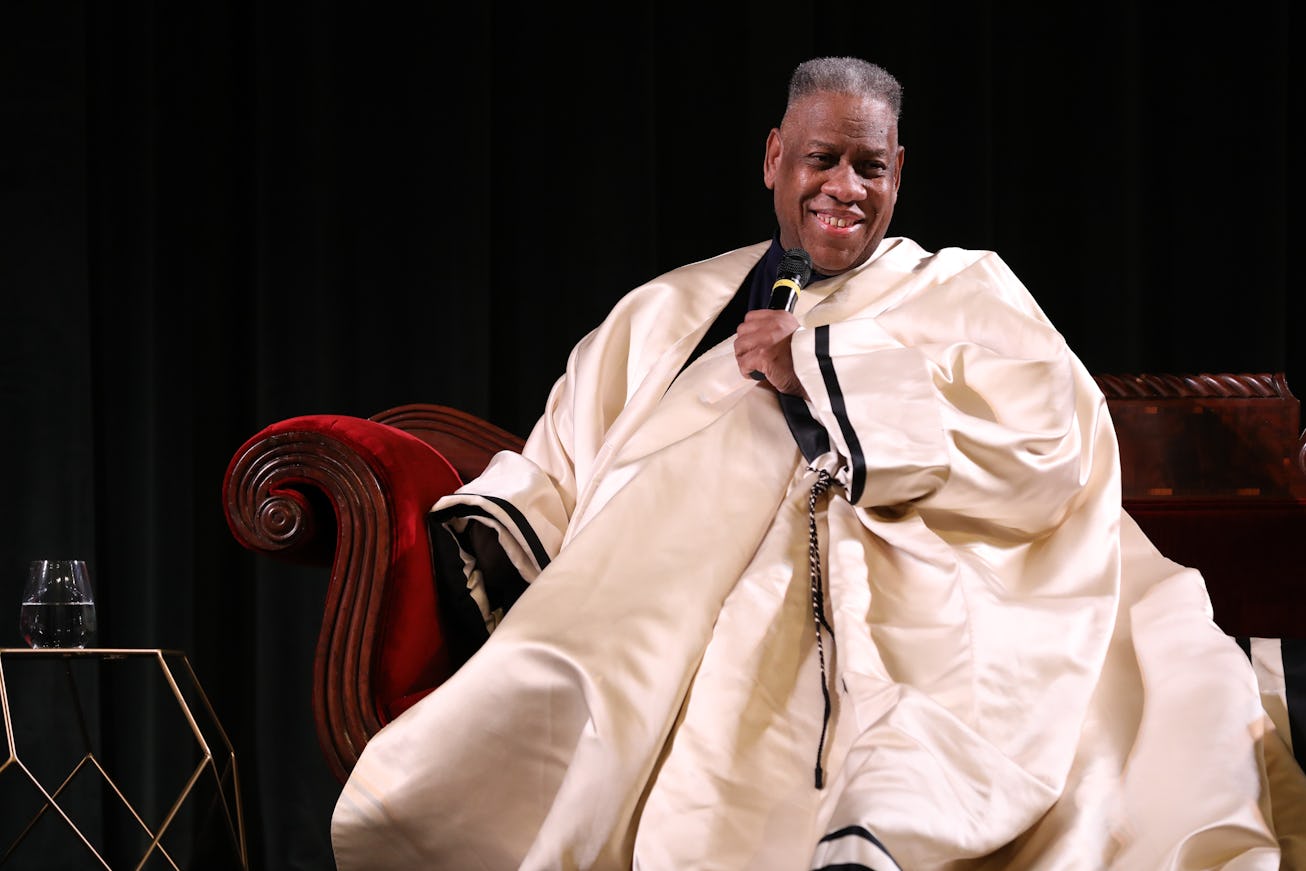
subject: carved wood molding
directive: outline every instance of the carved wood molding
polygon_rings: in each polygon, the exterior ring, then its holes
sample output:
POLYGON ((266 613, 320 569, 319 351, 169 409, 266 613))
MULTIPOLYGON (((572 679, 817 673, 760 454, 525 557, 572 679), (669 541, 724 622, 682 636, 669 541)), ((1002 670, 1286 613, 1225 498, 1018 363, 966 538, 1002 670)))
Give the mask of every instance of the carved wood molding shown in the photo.
POLYGON ((521 448, 523 439, 475 415, 446 406, 422 403, 414 403, 391 408, 371 416, 371 420, 387 424, 409 432, 440 432, 493 450, 521 448))
POLYGON ((343 782, 366 742, 382 726, 372 704, 372 645, 361 640, 375 631, 382 602, 383 583, 391 561, 387 496, 375 473, 354 450, 322 431, 288 431, 253 440, 231 462, 225 487, 227 518, 233 534, 246 548, 292 562, 331 562, 332 568, 315 658, 313 700, 319 740, 332 772, 343 782), (334 559, 319 557, 334 552, 334 559))
MULTIPOLYGON (((1101 374, 1093 376, 1113 410, 1118 433, 1126 425, 1133 439, 1142 436, 1173 454, 1185 444, 1197 445, 1194 427, 1201 423, 1193 414, 1203 411, 1219 416, 1232 439, 1227 454, 1206 457, 1209 465, 1232 468, 1236 461, 1251 462, 1279 482, 1279 488, 1299 499, 1306 491, 1306 434, 1300 430, 1300 404, 1287 385, 1285 372, 1270 373, 1168 374, 1101 374), (1163 436, 1157 427, 1167 415, 1188 416, 1191 422, 1173 423, 1163 436), (1269 469, 1278 463, 1291 464, 1291 468, 1269 469)), ((1208 449, 1213 445, 1209 432, 1202 440, 1208 449)), ((1162 457, 1150 456, 1151 465, 1160 466, 1162 457)))
POLYGON ((1204 374, 1150 374, 1094 375, 1095 379, 1107 399, 1145 399, 1215 397, 1224 398, 1291 398, 1284 373, 1204 374))
POLYGON ((468 481, 478 476, 494 453, 503 450, 520 451, 524 444, 523 439, 472 414, 442 405, 416 403, 399 406, 377 413, 368 419, 395 427, 416 436, 437 449, 454 467, 463 481, 468 481))

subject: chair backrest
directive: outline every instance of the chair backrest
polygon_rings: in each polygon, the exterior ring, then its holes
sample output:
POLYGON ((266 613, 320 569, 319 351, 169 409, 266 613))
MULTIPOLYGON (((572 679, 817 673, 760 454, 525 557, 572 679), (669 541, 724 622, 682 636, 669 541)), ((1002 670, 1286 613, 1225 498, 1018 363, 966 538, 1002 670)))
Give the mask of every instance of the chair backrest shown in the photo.
POLYGON ((481 473, 494 454, 503 450, 519 451, 525 443, 523 439, 476 416, 449 407, 426 404, 409 404, 384 411, 372 416, 371 420, 398 428, 421 439, 441 453, 453 466, 463 481, 469 481, 481 473))

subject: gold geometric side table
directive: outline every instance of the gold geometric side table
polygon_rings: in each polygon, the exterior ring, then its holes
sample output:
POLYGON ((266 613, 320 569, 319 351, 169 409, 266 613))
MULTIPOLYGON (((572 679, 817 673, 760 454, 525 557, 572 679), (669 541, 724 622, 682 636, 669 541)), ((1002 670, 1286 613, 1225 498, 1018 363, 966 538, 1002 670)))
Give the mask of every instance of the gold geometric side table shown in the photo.
POLYGON ((183 652, 163 649, 50 649, 0 648, 0 806, 0 869, 36 867, 38 861, 62 863, 51 858, 51 843, 75 852, 78 868, 181 869, 194 866, 249 869, 235 752, 183 652), (130 736, 146 757, 115 769, 123 760, 105 745, 103 733, 113 726, 99 721, 99 696, 105 683, 126 690, 106 702, 140 706, 122 712, 140 732, 130 736))

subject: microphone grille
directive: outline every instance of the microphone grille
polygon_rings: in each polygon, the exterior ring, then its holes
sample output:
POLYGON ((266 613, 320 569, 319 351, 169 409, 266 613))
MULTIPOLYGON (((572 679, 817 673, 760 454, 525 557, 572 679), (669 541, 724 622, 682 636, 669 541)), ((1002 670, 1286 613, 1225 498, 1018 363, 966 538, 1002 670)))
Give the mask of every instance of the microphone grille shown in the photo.
POLYGON ((801 248, 791 248, 786 251, 779 266, 778 274, 793 276, 800 286, 805 285, 810 278, 812 270, 812 258, 806 250, 801 248))

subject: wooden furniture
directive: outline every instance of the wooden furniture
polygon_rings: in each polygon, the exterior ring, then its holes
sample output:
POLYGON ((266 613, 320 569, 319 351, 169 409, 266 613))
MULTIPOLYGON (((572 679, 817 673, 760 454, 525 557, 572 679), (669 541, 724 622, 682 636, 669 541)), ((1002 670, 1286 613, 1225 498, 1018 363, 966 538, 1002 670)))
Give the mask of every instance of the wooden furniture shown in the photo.
MULTIPOLYGON (((477 475, 496 451, 520 449, 523 440, 491 424, 449 407, 417 404, 384 411, 368 419, 314 414, 274 423, 249 439, 233 456, 223 484, 225 514, 235 538, 248 549, 293 562, 330 566, 324 614, 316 655, 313 703, 319 738, 334 774, 344 781, 367 741, 379 728, 446 678, 455 666, 442 640, 424 515, 437 498, 477 475)), ((1099 376, 1120 441, 1125 507, 1166 556, 1204 572, 1218 623, 1233 636, 1306 637, 1306 597, 1302 596, 1297 567, 1306 551, 1306 484, 1299 404, 1281 374, 1099 376)))
POLYGON ((1299 402, 1290 391, 1283 374, 1260 374, 1096 376, 1108 402, 1120 444, 1123 505, 1161 552, 1180 564, 1198 568, 1206 580, 1217 623, 1229 634, 1242 637, 1306 638, 1306 584, 1302 578, 1306 549, 1306 442, 1301 431, 1299 402))
POLYGON ((479 418, 445 406, 413 404, 386 410, 368 419, 333 415, 308 415, 275 422, 252 437, 233 456, 223 482, 224 511, 235 539, 253 551, 300 564, 330 567, 323 618, 316 651, 312 700, 319 741, 334 774, 343 782, 368 740, 383 725, 445 679, 454 669, 441 633, 430 550, 425 523, 427 511, 436 500, 477 475, 499 449, 520 449, 523 440, 479 418))

